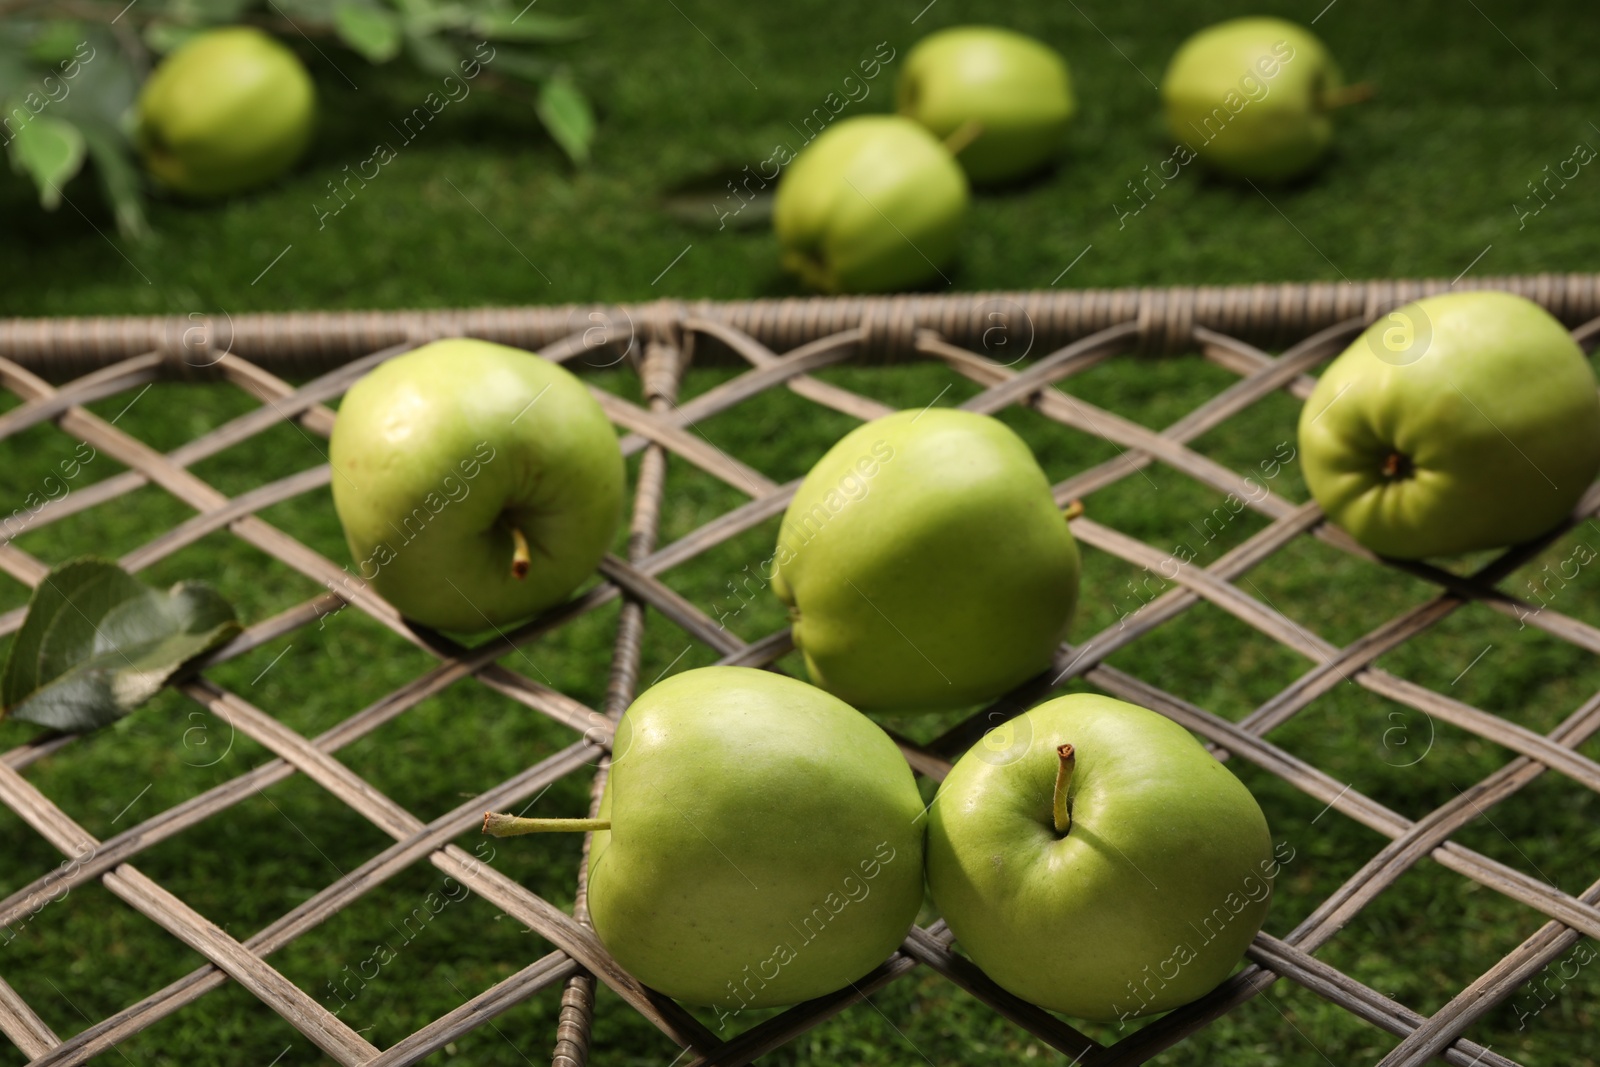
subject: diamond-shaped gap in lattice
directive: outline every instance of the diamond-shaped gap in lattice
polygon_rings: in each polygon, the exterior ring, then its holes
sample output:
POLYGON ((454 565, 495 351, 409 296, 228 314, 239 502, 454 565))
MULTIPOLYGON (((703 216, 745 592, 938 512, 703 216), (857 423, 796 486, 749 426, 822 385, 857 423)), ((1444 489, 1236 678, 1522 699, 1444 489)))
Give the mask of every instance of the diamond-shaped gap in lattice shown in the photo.
POLYGON ((1433 1014, 1460 990, 1490 968, 1547 921, 1541 914, 1468 878, 1436 878, 1428 858, 1391 881, 1316 952, 1317 958, 1425 1015, 1433 1014), (1417 963, 1424 959, 1435 962, 1426 970, 1417 963))

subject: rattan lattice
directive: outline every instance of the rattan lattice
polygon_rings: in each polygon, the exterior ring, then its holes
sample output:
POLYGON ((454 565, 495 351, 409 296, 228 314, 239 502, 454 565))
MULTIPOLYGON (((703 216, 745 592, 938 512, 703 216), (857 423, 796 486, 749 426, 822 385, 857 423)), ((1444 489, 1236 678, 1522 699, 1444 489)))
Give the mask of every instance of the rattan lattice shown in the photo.
MULTIPOLYGON (((1452 841, 1452 834, 1550 769, 1600 792, 1600 765, 1576 751, 1600 726, 1600 694, 1543 735, 1374 667, 1377 658, 1474 600, 1592 653, 1600 653, 1600 629, 1542 606, 1539 611, 1496 586, 1562 532, 1507 551, 1468 577, 1374 558, 1324 520, 1314 504, 1297 505, 1185 445, 1278 390, 1303 400, 1314 383, 1308 375, 1381 311, 1445 282, 1027 294, 463 312, 252 316, 238 321, 137 319, 0 322, 0 382, 24 401, 0 417, 0 440, 47 419, 128 468, 40 509, 31 530, 153 483, 196 513, 122 559, 134 571, 223 528, 330 590, 249 627, 177 684, 181 692, 277 757, 109 838, 97 841, 26 779, 27 767, 75 740, 52 735, 0 754, 0 800, 71 861, 0 901, 0 929, 65 889, 94 880, 210 961, 187 976, 62 1041, 0 975, 0 1030, 37 1065, 80 1064, 232 980, 342 1064, 411 1064, 542 991, 562 997, 554 1063, 587 1063, 597 979, 684 1049, 680 1064, 748 1063, 916 968, 930 968, 1081 1065, 1142 1063, 1283 978, 1401 1039, 1382 1064, 1510 1065, 1514 1062, 1460 1035, 1582 936, 1600 937, 1600 880, 1576 897, 1452 841), (962 407, 987 414, 1024 404, 1056 422, 1114 443, 1121 454, 1056 486, 1063 505, 1158 463, 1248 503, 1269 525, 1205 568, 1182 567, 1171 588, 1121 625, 1060 649, 1053 670, 925 746, 900 741, 914 769, 935 779, 990 726, 1071 677, 1169 716, 1222 750, 1269 772, 1390 842, 1284 938, 1258 935, 1245 968, 1209 995, 1105 1046, 998 988, 956 951, 943 923, 913 929, 898 952, 849 990, 794 1007, 725 1040, 620 969, 586 925, 581 870, 571 916, 451 843, 490 809, 512 808, 563 776, 594 768, 597 798, 614 722, 635 694, 646 613, 655 610, 732 664, 770 665, 792 648, 784 631, 746 644, 660 580, 664 572, 782 512, 798 483, 779 485, 692 432, 695 422, 777 387, 861 420, 889 413, 887 406, 810 375, 824 367, 882 352, 939 362, 983 388, 962 407), (626 556, 605 559, 602 583, 574 601, 473 648, 410 624, 345 570, 255 515, 260 509, 328 485, 326 464, 229 498, 189 471, 196 462, 286 420, 326 437, 334 417, 325 404, 377 363, 433 337, 456 332, 523 344, 558 362, 601 347, 627 357, 641 374, 645 406, 596 390, 629 455, 641 453, 626 556), (381 1052, 272 966, 269 956, 408 866, 429 862, 558 948, 381 1052), (237 940, 137 869, 140 852, 297 773, 317 783, 395 842, 252 936, 237 940), (1426 858, 1544 915, 1549 922, 1427 1018, 1317 959, 1317 949, 1412 866, 1426 858), (569 746, 427 824, 340 764, 337 752, 447 687, 470 678, 572 729, 569 746), (1422 819, 1407 819, 1273 744, 1270 732, 1345 679, 1512 751, 1510 761, 1422 819), (246 653, 349 603, 438 659, 434 668, 316 737, 304 737, 206 676, 205 668, 246 653), (1105 662, 1114 652, 1201 603, 1214 605, 1310 662, 1303 674, 1236 724, 1105 662), (1276 552, 1303 536, 1436 584, 1437 595, 1342 648, 1233 584, 1276 552), (1103 361, 1147 348, 1196 349, 1239 380, 1159 433, 1054 388, 1054 384, 1103 361), (168 376, 220 375, 262 405, 164 455, 81 406, 168 376), (498 663, 505 652, 621 598, 607 697, 594 709, 498 663), (750 499, 679 541, 656 544, 668 462, 693 464, 750 499), (696 348, 742 359, 749 369, 689 401, 676 402, 682 369, 696 348), (988 330, 997 325, 1061 347, 1016 369, 986 355, 988 330), (1295 342, 1276 358, 1218 327, 1266 341, 1291 336, 1295 342), (321 374, 297 389, 265 368, 321 374), (57 388, 38 375, 83 375, 57 388)), ((1470 286, 1518 290, 1553 309, 1589 348, 1600 335, 1600 275, 1478 280, 1470 286)), ((1071 524, 1079 543, 1141 566, 1159 566, 1165 552, 1082 516, 1071 524)), ((0 541, 0 568, 32 586, 48 571, 42 561, 0 541)), ((1599 486, 1581 501, 1574 523, 1600 508, 1599 486)), ((20 626, 17 610, 0 617, 0 634, 20 626)))

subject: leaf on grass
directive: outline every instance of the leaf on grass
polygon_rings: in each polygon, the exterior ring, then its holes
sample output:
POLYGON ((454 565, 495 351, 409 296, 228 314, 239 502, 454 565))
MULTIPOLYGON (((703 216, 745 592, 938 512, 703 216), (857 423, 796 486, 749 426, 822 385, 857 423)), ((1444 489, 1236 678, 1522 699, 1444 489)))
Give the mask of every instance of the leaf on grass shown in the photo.
POLYGON ((343 42, 372 63, 382 63, 394 58, 399 53, 402 43, 400 22, 392 12, 376 6, 345 0, 334 7, 333 15, 334 25, 339 37, 343 42))
POLYGON ((595 128, 595 120, 587 99, 566 74, 558 74, 545 82, 540 91, 536 106, 537 115, 547 130, 575 164, 582 165, 588 161, 595 128))
POLYGON ((155 694, 189 660, 233 637, 240 629, 232 605, 203 583, 181 582, 164 594, 137 581, 113 562, 85 558, 55 568, 36 587, 0 678, 0 714, 63 731, 87 731, 121 718, 155 694))
POLYGON ((585 36, 589 31, 585 19, 534 14, 525 10, 521 15, 514 16, 502 13, 488 13, 476 17, 471 24, 474 33, 493 40, 516 42, 566 41, 585 36))
POLYGON ((765 180, 759 172, 759 165, 746 164, 742 166, 730 164, 678 182, 664 191, 662 199, 663 209, 677 220, 693 226, 713 231, 763 228, 771 224, 777 177, 765 180))
POLYGON ((53 211, 61 202, 62 188, 82 167, 86 153, 86 144, 82 132, 70 122, 45 115, 36 115, 21 125, 7 146, 14 168, 30 176, 38 188, 41 206, 53 211))

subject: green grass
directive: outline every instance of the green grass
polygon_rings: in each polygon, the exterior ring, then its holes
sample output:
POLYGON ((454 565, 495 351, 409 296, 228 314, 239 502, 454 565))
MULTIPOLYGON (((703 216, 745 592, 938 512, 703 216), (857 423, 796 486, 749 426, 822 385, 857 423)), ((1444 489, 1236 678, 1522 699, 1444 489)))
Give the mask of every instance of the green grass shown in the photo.
MULTIPOLYGON (((442 306, 792 293, 766 229, 687 225, 661 206, 669 186, 765 158, 880 40, 903 52, 924 31, 988 15, 946 0, 864 10, 825 5, 639 4, 565 52, 602 111, 596 165, 572 172, 529 115, 479 93, 450 109, 321 231, 312 204, 428 91, 428 80, 333 54, 359 90, 308 49, 328 116, 309 163, 278 186, 216 206, 156 205, 151 242, 107 248, 110 225, 85 188, 54 216, 40 214, 20 180, 0 181, 8 238, 0 253, 0 315, 442 306)), ((1600 143, 1587 106, 1600 88, 1584 5, 1486 3, 1430 11, 1340 0, 1316 24, 1352 78, 1376 81, 1379 99, 1343 116, 1337 151, 1315 178, 1264 195, 1186 173, 1121 228, 1112 203, 1168 151, 1149 84, 1183 35, 1238 5, 1026 5, 1007 20, 1060 46, 1072 63, 1082 107, 1063 166, 1043 180, 977 200, 953 285, 961 289, 1046 287, 1090 244, 1062 287, 1437 275, 1497 273, 1591 269, 1600 179, 1587 168, 1521 230, 1511 205, 1580 141, 1600 143)), ((444 877, 421 864, 272 958, 293 981, 334 1007, 328 987, 387 943, 396 954, 340 1016, 384 1047, 531 961, 549 947, 475 898, 452 903, 410 937, 396 930, 444 877)), ((244 939, 382 849, 388 840, 299 775, 138 856, 138 868, 244 939)), ((1419 1011, 1431 1012, 1541 924, 1540 916, 1425 860, 1352 920, 1318 956, 1419 1011)), ((32 767, 26 777, 93 833, 105 837, 267 760, 265 751, 169 691, 126 720, 32 767)), ((64 1036, 191 971, 200 958, 95 884, 45 908, 0 954, 0 973, 64 1036)), ((339 753, 340 760, 421 818, 431 819, 570 742, 571 734, 474 682, 462 682, 339 753)), ((1421 816, 1505 762, 1505 750, 1344 684, 1273 733, 1271 740, 1407 817, 1421 816)), ((1380 661, 1399 675, 1544 731, 1600 687, 1595 660, 1477 605, 1380 661)), ((422 672, 432 659, 350 610, 211 671, 213 677, 304 734, 324 730, 422 672)), ((1054 1054, 941 979, 919 972, 768 1057, 778 1063, 1026 1062, 1054 1054)), ((1110 662, 1232 720, 1269 698, 1309 664, 1216 609, 1203 606, 1118 653, 1110 662)), ((1395 1041, 1285 982, 1159 1059, 1166 1064, 1373 1062, 1395 1041)), ((1430 596, 1430 589, 1304 540, 1248 575, 1258 595, 1340 645, 1430 596)), ((1455 836, 1462 844, 1576 894, 1593 880, 1600 800, 1551 773, 1455 836)), ((1238 759, 1232 764, 1261 800, 1278 840, 1293 848, 1267 928, 1282 936, 1383 845, 1380 837, 1238 759)), ((316 1063, 311 1045, 232 984, 120 1046, 133 1064, 316 1063)), ((1209 541, 1193 526, 1222 503, 1219 495, 1159 466, 1090 497, 1092 517, 1164 549, 1188 545, 1203 565, 1264 526, 1246 513, 1209 541)), ((1469 1030, 1469 1037, 1532 1065, 1590 1062, 1600 980, 1590 966, 1552 995, 1523 994, 1469 1030)), ((700 425, 717 446, 780 481, 800 475, 850 423, 778 390, 700 425)), ((1188 359, 1113 361, 1069 382, 1067 391, 1153 427, 1169 423, 1233 380, 1225 371, 1188 359)), ((149 569, 151 583, 206 577, 253 621, 314 594, 316 586, 226 534, 215 534, 149 569)), ((20 538, 21 547, 48 561, 134 549, 190 513, 149 488, 20 538)), ((533 644, 504 662, 596 706, 605 686, 614 605, 533 644)), ((223 386, 154 387, 117 425, 167 450, 252 406, 223 386)), ((197 465, 199 476, 231 495, 323 460, 301 434, 282 426, 197 465)), ((456 1044, 460 1062, 515 1065, 548 1055, 558 1006, 551 990, 456 1044)), ((1294 435, 1295 403, 1275 396, 1193 445, 1234 470, 1255 471, 1294 435)), ((728 582, 770 553, 771 522, 666 575, 668 583, 708 611, 733 604, 728 582)), ((1075 641, 1094 635, 1151 595, 1140 570, 1089 551, 1075 641)), ((0 454, 0 503, 9 514, 73 451, 71 438, 47 425, 6 441, 0 454)), ((498 842, 493 864, 558 903, 570 905, 577 841, 498 842)), ((596 1063, 666 1064, 673 1048, 609 993, 601 992, 596 1063)), ((1023 411, 1006 414, 1057 480, 1115 455, 1115 449, 1023 411)), ((927 405, 951 379, 937 367, 837 368, 821 376, 899 406, 927 405)), ((743 498, 684 464, 670 471, 662 542, 681 536, 743 498)), ((325 491, 269 508, 264 517, 338 562, 346 553, 325 491)), ((0 895, 61 862, 30 828, 0 812, 0 895)), ((713 655, 652 614, 641 677, 707 664, 713 655)), ((776 600, 760 596, 729 623, 750 640, 783 623, 776 600)), ((1593 576, 1584 570, 1552 606, 1600 624, 1593 576)), ((581 775, 552 788, 538 809, 573 814, 586 802, 581 775)), ((1600 535, 1582 527, 1509 582, 1507 589, 1600 535)), ((1290 500, 1306 499, 1295 463, 1271 481, 1290 500)), ((71 483, 78 489, 119 469, 102 455, 71 483)), ((929 738, 951 719, 895 720, 896 727, 929 738)), ((709 367, 691 373, 691 396, 733 373, 709 367)), ((859 109, 885 109, 893 63, 859 109)), ((26 726, 0 723, 0 751, 33 736, 26 726)), ((25 602, 25 588, 1 579, 0 611, 25 602)), ((938 402, 955 404, 974 390, 958 381, 938 402)), ((1306 22, 1314 8, 1270 7, 1306 22)), ((115 417, 128 397, 93 405, 115 417)), ((625 375, 594 380, 630 393, 625 375)), ((24 1061, 5 1045, 0 1067, 24 1061)))

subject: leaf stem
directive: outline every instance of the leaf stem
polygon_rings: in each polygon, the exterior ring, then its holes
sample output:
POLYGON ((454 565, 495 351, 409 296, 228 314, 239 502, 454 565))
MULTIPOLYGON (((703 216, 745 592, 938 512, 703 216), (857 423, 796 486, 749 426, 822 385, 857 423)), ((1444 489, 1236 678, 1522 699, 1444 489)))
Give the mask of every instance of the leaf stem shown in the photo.
POLYGON ((1075 769, 1075 750, 1072 744, 1058 745, 1057 752, 1060 760, 1053 795, 1053 820, 1055 829, 1058 834, 1065 835, 1070 831, 1071 823, 1069 792, 1075 769))
POLYGON ((945 148, 954 156, 958 156, 985 132, 983 125, 977 119, 970 119, 949 134, 943 141, 945 148))
POLYGON ((1376 93, 1376 86, 1370 82, 1361 82, 1323 93, 1320 103, 1324 110, 1330 111, 1365 102, 1371 99, 1376 93))
POLYGON ((525 818, 497 812, 486 812, 482 832, 497 837, 507 837, 546 832, 583 832, 609 830, 611 826, 610 820, 585 818, 525 818))

